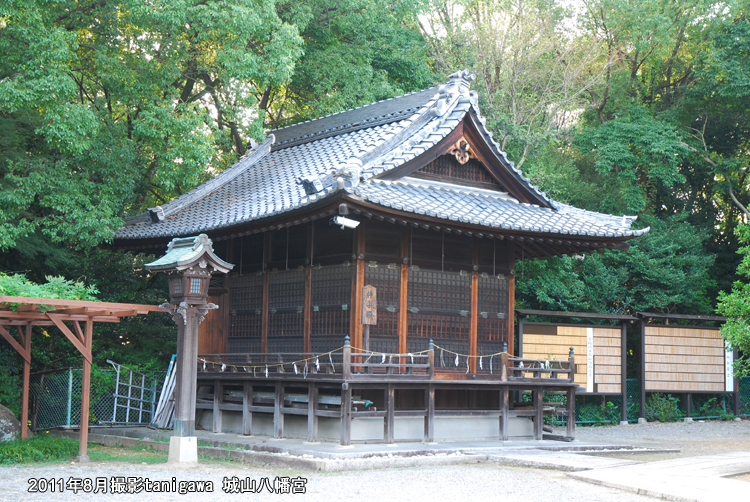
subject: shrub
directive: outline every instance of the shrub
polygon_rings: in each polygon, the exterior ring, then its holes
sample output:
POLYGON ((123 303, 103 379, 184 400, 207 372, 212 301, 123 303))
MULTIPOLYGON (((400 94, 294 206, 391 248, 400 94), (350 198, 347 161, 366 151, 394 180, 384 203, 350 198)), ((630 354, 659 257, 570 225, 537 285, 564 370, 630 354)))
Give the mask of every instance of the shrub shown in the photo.
POLYGON ((648 421, 673 422, 681 419, 686 415, 678 408, 679 399, 668 394, 667 395, 656 393, 650 395, 646 402, 645 417, 648 421))

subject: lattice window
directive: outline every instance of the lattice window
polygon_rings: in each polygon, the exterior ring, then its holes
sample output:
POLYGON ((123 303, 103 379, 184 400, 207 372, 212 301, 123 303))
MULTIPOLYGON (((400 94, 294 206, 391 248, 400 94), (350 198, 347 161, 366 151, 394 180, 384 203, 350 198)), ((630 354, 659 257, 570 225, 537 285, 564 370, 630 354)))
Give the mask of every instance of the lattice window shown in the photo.
MULTIPOLYGON (((257 337, 259 345, 261 331, 263 284, 263 274, 245 275, 231 277, 229 298, 230 304, 230 318, 229 337, 257 337)), ((230 351, 232 346, 230 342, 230 351)))
POLYGON ((271 272, 269 286, 269 309, 289 308, 304 307, 305 274, 303 266, 296 269, 271 272))
POLYGON ((347 263, 342 265, 316 266, 312 268, 311 303, 314 306, 332 306, 336 305, 340 306, 350 304, 351 300, 351 287, 352 273, 353 267, 347 263))
POLYGON ((370 336, 372 342, 376 338, 398 338, 398 316, 400 296, 400 281, 401 267, 395 263, 386 263, 368 262, 365 266, 365 284, 374 286, 377 290, 378 320, 377 325, 371 326, 370 336))
POLYGON ((489 173, 482 163, 474 159, 470 159, 466 164, 460 164, 453 155, 444 155, 435 159, 434 161, 420 169, 418 172, 456 179, 475 182, 497 184, 496 180, 489 173))
POLYGON ((410 309, 415 307, 419 309, 436 309, 445 310, 457 314, 461 311, 469 311, 471 302, 471 275, 465 271, 458 272, 423 269, 416 267, 410 267, 409 274, 408 305, 410 309))
POLYGON ((303 340, 302 336, 296 337, 273 338, 269 336, 268 341, 268 352, 285 353, 298 353, 303 351, 303 340))
POLYGON ((343 343, 343 339, 350 331, 350 320, 351 284, 353 267, 349 263, 345 264, 313 267, 312 271, 311 298, 311 348, 330 345, 332 340, 338 340, 337 348, 343 343), (318 339, 328 340, 320 343, 318 339))
POLYGON ((259 353, 261 350, 261 342, 260 338, 229 338, 229 353, 259 353))
POLYGON ((492 275, 485 273, 480 273, 478 279, 478 331, 477 335, 478 341, 493 342, 501 343, 507 340, 508 294, 508 278, 504 275, 492 275))

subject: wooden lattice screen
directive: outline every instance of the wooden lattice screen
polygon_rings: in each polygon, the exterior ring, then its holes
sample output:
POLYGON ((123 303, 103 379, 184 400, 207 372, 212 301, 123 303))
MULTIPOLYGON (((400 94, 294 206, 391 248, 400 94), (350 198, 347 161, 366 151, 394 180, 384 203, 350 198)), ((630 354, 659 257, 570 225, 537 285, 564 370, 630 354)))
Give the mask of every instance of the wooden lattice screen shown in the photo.
POLYGON ((721 337, 718 328, 673 326, 644 326, 645 391, 670 391, 699 392, 703 391, 730 392, 734 390, 732 372, 733 353, 725 351, 725 342, 721 337))
POLYGON ((582 386, 582 391, 590 393, 621 393, 622 353, 622 331, 620 327, 591 326, 539 323, 523 323, 522 352, 524 358, 547 360, 567 359, 570 347, 573 347, 576 360, 575 382, 582 386))

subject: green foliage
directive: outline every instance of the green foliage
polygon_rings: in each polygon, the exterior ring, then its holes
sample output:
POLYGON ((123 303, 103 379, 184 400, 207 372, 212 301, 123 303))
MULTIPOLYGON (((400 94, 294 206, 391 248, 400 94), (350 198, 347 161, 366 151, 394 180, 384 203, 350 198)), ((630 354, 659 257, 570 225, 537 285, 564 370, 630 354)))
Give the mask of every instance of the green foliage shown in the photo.
POLYGON ((22 441, 17 439, 12 441, 4 442, 0 442, 0 464, 22 464, 36 462, 45 462, 59 460, 66 460, 75 456, 78 452, 79 442, 68 438, 56 437, 46 433, 42 433, 35 437, 22 441))
POLYGON ((654 393, 649 396, 646 402, 645 417, 648 421, 673 422, 681 420, 685 416, 678 406, 680 401, 679 398, 671 396, 671 394, 666 394, 654 393))
POLYGON ((675 216, 665 221, 648 216, 642 222, 652 227, 652 231, 632 242, 630 251, 608 251, 586 255, 581 258, 565 257, 522 263, 517 274, 517 300, 525 308, 570 311, 618 313, 641 311, 709 313, 711 300, 706 296, 706 288, 711 285, 710 270, 714 258, 703 250, 703 241, 692 226, 675 216))
POLYGON ((61 276, 46 276, 47 283, 43 284, 37 284, 29 280, 22 274, 15 274, 10 276, 0 271, 0 296, 9 296, 54 299, 79 300, 96 300, 95 295, 100 292, 93 286, 87 286, 79 281, 70 281, 61 276))
POLYGON ((738 251, 742 256, 742 260, 738 268, 738 273, 744 278, 735 282, 730 293, 720 292, 717 311, 728 318, 721 328, 721 334, 731 347, 737 347, 740 351, 740 358, 736 359, 734 363, 735 376, 741 377, 750 375, 750 225, 744 224, 737 229, 741 242, 745 245, 738 251))

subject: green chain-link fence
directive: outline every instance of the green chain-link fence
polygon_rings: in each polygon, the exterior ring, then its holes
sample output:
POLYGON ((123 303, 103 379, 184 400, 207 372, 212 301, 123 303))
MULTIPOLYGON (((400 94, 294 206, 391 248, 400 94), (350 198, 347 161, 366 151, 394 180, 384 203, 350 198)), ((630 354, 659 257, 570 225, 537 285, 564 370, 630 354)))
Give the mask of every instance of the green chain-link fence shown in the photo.
MULTIPOLYGON (((41 430, 62 427, 78 426, 80 421, 82 369, 69 369, 57 371, 33 374, 30 379, 30 416, 32 430, 41 430)), ((92 368, 90 399, 89 425, 94 425, 109 422, 127 422, 126 409, 119 406, 115 417, 114 412, 114 398, 116 382, 116 371, 110 368, 102 369, 92 368)), ((157 403, 166 371, 155 371, 148 375, 158 382, 153 398, 157 403)), ((143 398, 150 401, 152 397, 151 393, 146 393, 143 398)), ((127 392, 121 384, 119 393, 127 392)), ((140 398, 140 393, 134 396, 140 398)))

